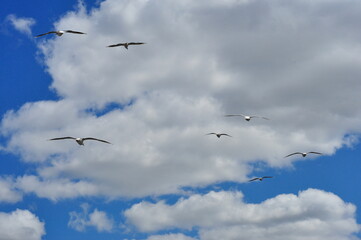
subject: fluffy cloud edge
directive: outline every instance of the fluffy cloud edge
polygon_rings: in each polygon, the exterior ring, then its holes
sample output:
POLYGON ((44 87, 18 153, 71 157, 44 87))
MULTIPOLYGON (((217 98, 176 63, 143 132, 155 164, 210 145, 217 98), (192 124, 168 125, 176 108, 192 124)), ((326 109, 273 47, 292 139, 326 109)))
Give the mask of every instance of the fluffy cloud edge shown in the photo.
POLYGON ((22 200, 22 195, 23 195, 19 189, 16 189, 16 187, 14 183, 14 179, 10 177, 3 177, 1 178, 0 179, 0 202, 9 203, 14 203, 18 202, 22 200))
POLYGON ((38 217, 29 211, 25 210, 18 209, 14 211, 9 213, 0 212, 0 239, 5 240, 5 239, 18 240, 25 240, 23 239, 32 240, 41 240, 42 236, 45 235, 45 223, 40 221, 38 217))
POLYGON ((253 239, 301 239, 305 232, 314 239, 353 239, 355 233, 359 232, 360 228, 355 219, 356 207, 352 204, 346 203, 335 194, 315 189, 307 189, 298 193, 298 195, 290 194, 281 194, 273 198, 268 199, 258 204, 245 203, 242 194, 238 192, 210 192, 204 195, 196 194, 186 198, 182 198, 172 205, 167 204, 163 201, 152 203, 144 201, 134 205, 124 212, 128 222, 143 232, 154 232, 175 229, 183 229, 190 230, 195 227, 199 229, 200 239, 249 239, 253 234, 253 239), (242 237, 238 236, 242 232, 242 237))

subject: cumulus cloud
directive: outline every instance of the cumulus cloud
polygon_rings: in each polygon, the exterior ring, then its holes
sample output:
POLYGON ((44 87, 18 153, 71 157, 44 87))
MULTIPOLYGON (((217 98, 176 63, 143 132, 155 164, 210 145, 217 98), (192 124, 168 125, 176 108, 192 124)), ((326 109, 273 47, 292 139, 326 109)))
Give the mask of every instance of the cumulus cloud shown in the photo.
POLYGON ((33 18, 19 17, 18 18, 15 14, 11 14, 6 17, 6 20, 10 22, 11 24, 16 30, 29 36, 33 35, 32 34, 31 28, 36 22, 33 18))
POLYGON ((309 189, 295 194, 282 194, 258 204, 251 204, 244 202, 242 193, 236 192, 210 192, 204 195, 196 194, 185 199, 181 199, 171 206, 163 201, 152 203, 144 201, 134 205, 124 213, 128 221, 136 226, 140 231, 149 232, 178 228, 190 230, 196 226, 201 240, 225 239, 230 240, 254 239, 258 240, 273 239, 288 239, 292 240, 305 239, 320 239, 347 240, 354 239, 352 235, 360 230, 355 219, 355 206, 345 202, 334 194, 314 189, 309 189))
POLYGON ((70 219, 68 223, 68 226, 78 231, 84 231, 88 227, 94 227, 96 228, 98 232, 110 232, 113 228, 113 224, 114 226, 113 220, 107 216, 106 212, 100 211, 98 209, 94 209, 94 211, 90 213, 89 212, 89 208, 90 208, 89 204, 81 204, 82 212, 76 212, 74 211, 69 213, 70 217, 70 219))
POLYGON ((39 220, 37 216, 27 210, 22 210, 18 209, 14 211, 9 213, 0 212, 0 240, 25 240, 23 239, 32 240, 40 240, 45 233, 44 223, 39 220))
POLYGON ((231 0, 220 3, 216 1, 145 1, 141 0, 125 1, 107 0, 88 13, 81 9, 64 15, 55 25, 55 29, 66 29, 73 25, 88 35, 51 39, 37 44, 43 53, 47 70, 53 79, 51 87, 62 97, 57 101, 42 101, 26 104, 18 110, 9 111, 1 120, 0 131, 8 140, 3 149, 20 155, 23 160, 37 162, 39 166, 37 173, 42 183, 61 181, 79 181, 86 185, 85 190, 71 191, 75 184, 68 184, 58 188, 40 188, 36 180, 26 188, 26 181, 21 181, 25 190, 49 197, 65 196, 72 197, 84 194, 104 194, 110 196, 139 196, 178 192, 182 186, 198 186, 224 181, 244 182, 252 170, 250 163, 263 161, 270 166, 280 167, 288 166, 299 158, 282 158, 292 151, 319 151, 329 155, 351 141, 349 137, 360 132, 361 112, 357 106, 361 89, 359 82, 361 58, 361 37, 354 22, 360 22, 361 3, 349 0, 321 1, 276 1, 268 2, 257 0, 240 1, 231 0), (50 142, 46 139, 63 136, 98 137, 113 142, 111 146, 92 142, 81 148, 71 141, 50 142), (234 113, 254 114, 269 117, 270 121, 259 119, 247 123, 239 118, 224 118, 223 115, 234 113), (147 44, 128 49, 104 47, 110 44, 124 41, 143 41, 147 44), (235 137, 229 139, 218 139, 203 135, 214 131, 224 131, 235 137))

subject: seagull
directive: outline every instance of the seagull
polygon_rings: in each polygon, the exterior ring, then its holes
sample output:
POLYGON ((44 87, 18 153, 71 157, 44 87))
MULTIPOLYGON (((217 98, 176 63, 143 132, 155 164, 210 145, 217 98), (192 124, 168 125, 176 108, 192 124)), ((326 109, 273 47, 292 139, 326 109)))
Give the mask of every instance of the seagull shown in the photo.
POLYGON ((99 141, 105 143, 111 144, 110 142, 103 140, 95 138, 89 137, 83 138, 67 137, 62 137, 58 138, 53 138, 48 140, 57 140, 72 139, 76 141, 79 145, 83 145, 84 147, 84 141, 87 140, 94 140, 99 141))
POLYGON ((126 43, 120 43, 107 46, 108 47, 113 47, 124 46, 128 51, 128 46, 131 45, 141 45, 146 43, 140 42, 128 42, 126 43))
POLYGON ((261 177, 257 177, 250 180, 249 181, 249 182, 258 180, 261 181, 265 178, 274 178, 271 176, 265 176, 261 177))
POLYGON ((224 133, 209 133, 205 135, 215 135, 219 138, 223 135, 224 136, 233 137, 229 135, 224 133))
POLYGON ((268 118, 259 116, 250 116, 242 114, 228 114, 230 115, 225 115, 225 117, 241 116, 244 117, 245 120, 248 121, 249 121, 253 118, 261 118, 266 120, 270 120, 268 118))
POLYGON ((87 34, 82 32, 70 30, 60 30, 58 31, 51 31, 46 33, 40 34, 34 37, 39 37, 50 34, 56 34, 57 36, 61 36, 65 33, 81 34, 87 34))
POLYGON ((322 155, 322 153, 311 151, 309 152, 295 152, 288 155, 284 157, 284 158, 294 155, 299 154, 303 156, 301 157, 306 157, 309 153, 322 155))

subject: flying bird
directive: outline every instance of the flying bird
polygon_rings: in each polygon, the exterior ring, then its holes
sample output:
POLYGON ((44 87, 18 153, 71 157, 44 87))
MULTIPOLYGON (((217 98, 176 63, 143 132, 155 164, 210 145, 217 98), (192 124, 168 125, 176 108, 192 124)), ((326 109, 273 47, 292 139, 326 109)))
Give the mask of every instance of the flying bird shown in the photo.
POLYGON ((250 180, 249 181, 249 182, 259 180, 259 181, 263 181, 264 178, 274 178, 271 176, 264 176, 262 177, 257 177, 250 180))
POLYGON ((46 33, 40 34, 34 37, 39 37, 50 34, 56 34, 57 36, 61 36, 65 33, 81 34, 87 34, 82 32, 70 30, 60 30, 58 31, 51 31, 46 33))
POLYGON ((67 137, 62 137, 58 138, 53 138, 48 140, 57 140, 72 139, 76 141, 79 145, 83 145, 84 147, 84 141, 87 140, 92 140, 99 141, 104 143, 111 144, 110 142, 103 140, 95 138, 89 137, 83 138, 67 137))
POLYGON ((128 48, 128 46, 131 45, 141 45, 146 43, 140 42, 127 42, 125 43, 120 43, 107 46, 108 47, 113 47, 124 46, 127 50, 128 48))
POLYGON ((284 157, 284 158, 294 155, 299 154, 303 156, 301 157, 306 157, 309 153, 322 155, 322 153, 311 151, 309 152, 295 152, 288 155, 284 157))
POLYGON ((241 116, 244 117, 245 120, 248 121, 249 121, 253 118, 261 118, 266 120, 270 120, 268 118, 259 116, 250 116, 242 114, 228 114, 230 115, 225 115, 225 117, 241 116))
POLYGON ((219 139, 222 135, 223 136, 233 137, 229 135, 224 133, 215 133, 211 132, 213 133, 209 133, 205 135, 216 135, 219 139))

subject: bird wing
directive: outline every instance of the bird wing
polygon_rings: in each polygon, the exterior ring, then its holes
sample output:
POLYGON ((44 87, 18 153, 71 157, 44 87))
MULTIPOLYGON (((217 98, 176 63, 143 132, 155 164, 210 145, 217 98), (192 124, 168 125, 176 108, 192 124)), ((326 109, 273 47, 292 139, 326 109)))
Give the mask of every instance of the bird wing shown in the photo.
POLYGON ((129 42, 128 45, 141 45, 146 43, 140 42, 129 42))
POLYGON ((87 33, 76 31, 70 30, 66 30, 64 31, 68 33, 81 34, 85 34, 87 33))
POLYGON ((53 138, 48 140, 60 140, 67 139, 71 139, 75 140, 77 138, 73 137, 61 137, 57 138, 53 138))
POLYGON ((241 114, 229 114, 227 115, 224 116, 227 117, 240 116, 245 117, 245 115, 241 114))
POLYGON ((310 153, 322 155, 322 153, 311 151, 307 153, 310 153))
POLYGON ((214 132, 206 134, 207 135, 212 135, 212 134, 216 135, 216 133, 212 133, 214 132))
POLYGON ((299 154, 303 155, 302 154, 301 152, 294 152, 296 153, 292 153, 284 157, 284 158, 294 155, 299 154))
POLYGON ((39 37, 49 34, 58 33, 55 31, 51 31, 49 32, 37 35, 34 37, 39 37))
POLYGON ((261 179, 257 177, 255 178, 254 178, 250 180, 249 181, 249 182, 261 179))
POLYGON ((109 45, 106 47, 112 47, 125 46, 125 43, 120 43, 116 44, 109 45))
POLYGON ((261 178, 273 178, 273 176, 264 176, 261 178))
POLYGON ((230 137, 233 137, 227 134, 223 133, 219 135, 223 136, 222 135, 230 137))
POLYGON ((89 137, 85 138, 83 138, 84 142, 86 140, 94 140, 106 143, 111 144, 110 142, 103 140, 95 138, 89 137))
POLYGON ((266 117, 256 116, 255 116, 250 116, 250 118, 261 118, 267 120, 271 120, 267 118, 266 117))

